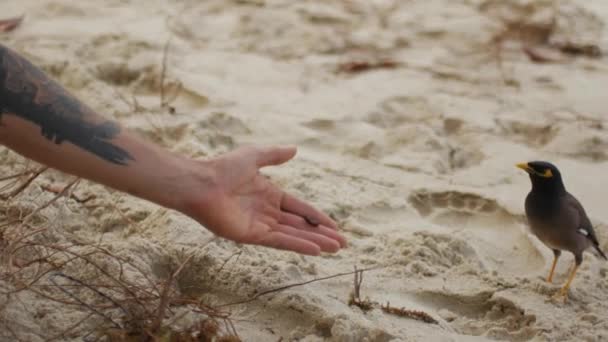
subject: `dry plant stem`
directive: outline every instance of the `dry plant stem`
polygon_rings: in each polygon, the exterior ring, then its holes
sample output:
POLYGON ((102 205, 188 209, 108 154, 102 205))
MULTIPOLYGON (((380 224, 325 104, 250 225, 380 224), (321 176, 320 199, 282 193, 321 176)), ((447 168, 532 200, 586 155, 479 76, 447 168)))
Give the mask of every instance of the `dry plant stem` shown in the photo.
POLYGON ((70 251, 68 252, 77 255, 83 260, 97 269, 103 274, 111 280, 122 287, 122 289, 130 295, 149 315, 150 313, 146 308, 144 304, 138 301, 138 297, 139 298, 135 292, 121 280, 116 278, 112 275, 103 267, 94 262, 86 256, 80 256, 70 251))
POLYGON ((160 107, 163 108, 167 106, 169 102, 166 98, 167 94, 166 95, 165 82, 167 70, 167 63, 169 50, 172 39, 172 37, 170 37, 165 44, 163 48, 163 52, 161 69, 160 80, 160 107))
MULTIPOLYGON (((0 189, 0 193, 3 193, 9 189, 13 188, 18 182, 18 178, 17 180, 13 180, 13 181, 3 185, 0 189)), ((0 198, 4 200, 8 199, 8 196, 6 195, 0 195, 0 198)))
POLYGON ((354 282, 354 291, 355 297, 356 299, 360 299, 360 290, 363 279, 363 271, 359 271, 355 265, 354 282))
MULTIPOLYGON (((146 273, 133 263, 129 261, 124 258, 119 257, 113 254, 105 248, 98 246, 91 245, 91 247, 99 251, 99 252, 108 256, 119 262, 119 264, 121 267, 121 272, 118 279, 122 280, 122 263, 126 264, 138 271, 148 283, 148 284, 156 293, 156 294, 160 296, 160 289, 156 285, 146 274, 146 273)), ((151 292, 145 291, 149 293, 151 292)))
POLYGON ((126 317, 130 316, 126 309, 120 304, 110 297, 104 293, 88 284, 86 284, 78 279, 60 272, 56 272, 49 277, 50 281, 63 292, 70 297, 94 312, 91 306, 83 302, 70 292, 64 288, 64 286, 56 283, 54 279, 56 277, 61 277, 82 286, 87 288, 95 293, 101 297, 107 300, 122 310, 126 317))
POLYGON ((236 329, 232 321, 227 318, 222 319, 227 327, 227 331, 229 331, 231 335, 232 335, 236 336, 240 341, 240 338, 236 329))
POLYGON ((354 288, 349 300, 349 305, 354 305, 360 308, 361 310, 366 311, 373 309, 376 304, 368 300, 362 300, 360 293, 361 286, 363 279, 363 270, 358 270, 355 265, 354 280, 354 288))
POLYGON ((502 58, 503 52, 503 43, 504 37, 498 37, 496 41, 495 42, 495 52, 497 67, 500 73, 502 81, 506 86, 508 83, 507 77, 504 69, 503 56, 502 58))
POLYGON ((143 111, 147 109, 140 105, 134 92, 131 95, 131 101, 130 101, 118 90, 114 88, 113 87, 113 91, 118 98, 119 99, 128 106, 131 113, 138 113, 143 111))
POLYGON ((399 63, 389 59, 380 60, 372 62, 364 61, 353 61, 342 64, 338 66, 337 71, 339 73, 351 73, 349 74, 360 73, 375 69, 393 69, 399 66, 399 63))
MULTIPOLYGON (((358 270, 355 265, 354 280, 354 288, 349 301, 349 305, 355 305, 365 312, 375 308, 379 305, 377 302, 373 302, 368 299, 364 300, 361 299, 361 286, 363 279, 363 270, 358 270)), ((426 323, 439 324, 433 317, 426 313, 421 311, 405 309, 406 308, 395 308, 390 306, 390 303, 387 302, 386 306, 380 305, 381 310, 386 313, 395 315, 401 317, 405 317, 426 322, 426 323)))
POLYGON ((240 251, 235 252, 231 255, 223 262, 221 266, 218 270, 219 271, 215 272, 212 282, 216 282, 215 281, 224 268, 231 259, 236 256, 237 257, 236 261, 238 261, 238 259, 242 254, 242 250, 238 250, 240 251))
POLYGON ((68 334, 72 332, 81 325, 87 320, 94 315, 94 313, 90 313, 60 333, 54 336, 47 339, 46 342, 52 342, 52 341, 64 339, 68 334))
POLYGON ((0 229, 3 228, 7 228, 5 227, 11 226, 15 224, 17 224, 23 221, 21 220, 23 219, 15 219, 17 220, 10 221, 1 225, 0 224, 0 229))
POLYGON ((4 323, 3 324, 3 325, 6 329, 12 336, 12 337, 15 341, 22 342, 23 340, 19 338, 17 334, 15 332, 8 324, 4 323))
POLYGON ((246 300, 229 303, 216 306, 217 308, 221 307, 230 306, 249 303, 254 301, 263 296, 274 293, 286 290, 287 289, 307 285, 311 283, 322 281, 344 276, 356 274, 354 273, 359 272, 363 272, 383 269, 388 268, 394 265, 394 263, 392 264, 379 266, 367 268, 351 272, 340 273, 324 277, 318 278, 313 279, 308 281, 299 283, 291 284, 268 290, 264 291, 253 296, 246 300))
POLYGON ((399 308, 391 307, 389 302, 387 302, 386 306, 381 306, 382 311, 391 314, 402 317, 405 317, 421 321, 432 324, 437 324, 440 323, 428 314, 424 312, 416 310, 411 310, 403 308, 399 308))
POLYGON ((163 319, 170 300, 169 291, 170 293, 171 286, 174 280, 181 272, 187 263, 191 260, 194 255, 193 253, 189 253, 191 254, 182 262, 178 268, 169 278, 165 283, 163 289, 161 296, 159 305, 157 310, 157 314, 151 326, 150 330, 152 334, 156 334, 160 330, 163 319))
POLYGON ((3 32, 8 32, 12 31, 18 27, 22 22, 24 18, 23 14, 22 16, 6 19, 4 19, 0 20, 0 33, 3 32))
POLYGON ((33 171, 29 169, 19 173, 4 177, 0 178, 0 182, 9 180, 31 174, 33 171))
POLYGON ((5 200, 10 199, 16 196, 26 189, 35 179, 48 169, 48 167, 42 167, 31 176, 20 186, 9 194, 7 195, 3 195, 1 198, 5 200))
MULTIPOLYGON (((97 263, 90 259, 88 255, 82 255, 67 249, 62 248, 58 246, 44 245, 45 247, 53 249, 59 249, 68 254, 75 256, 75 257, 84 261, 95 268, 101 273, 109 279, 118 285, 130 296, 146 312, 146 315, 151 315, 151 313, 146 307, 139 299, 140 297, 132 290, 130 286, 112 275, 103 267, 97 264, 97 263)), ((95 253, 91 253, 92 256, 95 253)), ((136 290, 140 290, 137 287, 136 290)))
MULTIPOLYGON (((82 198, 73 193, 70 193, 69 198, 73 199, 75 201, 80 204, 84 204, 96 198, 96 196, 92 194, 84 198, 82 198)), ((45 185, 41 185, 41 189, 45 191, 53 193, 58 194, 62 191, 50 186, 45 185)))
POLYGON ((76 301, 76 302, 89 310, 100 317, 103 318, 114 325, 115 327, 120 329, 121 327, 118 323, 114 322, 114 320, 98 310, 84 302, 77 297, 73 295, 70 291, 68 291, 56 283, 55 282, 55 281, 52 276, 49 280, 56 286, 64 293, 69 297, 76 301))
MULTIPOLYGON (((73 261, 81 258, 84 256, 94 255, 94 252, 86 254, 75 256, 67 260, 62 263, 56 265, 51 263, 48 259, 44 260, 45 262, 51 265, 51 267, 43 272, 38 274, 27 284, 22 284, 21 287, 11 291, 7 294, 16 293, 21 291, 26 290, 33 286, 43 277, 49 273, 60 269, 67 265, 73 261)), ((14 276, 20 271, 18 271, 14 273, 11 275, 14 276)), ((35 245, 29 245, 30 247, 35 245)), ((62 251, 56 251, 58 253, 62 251)))
POLYGON ((6 252, 2 254, 2 259, 6 261, 6 266, 8 270, 9 274, 11 274, 13 269, 13 265, 15 265, 15 259, 14 259, 16 252, 23 248, 23 245, 20 245, 21 241, 22 241, 30 237, 40 233, 46 230, 46 228, 41 228, 28 233, 23 236, 19 237, 16 241, 9 243, 5 250, 6 252))
POLYGON ((169 89, 167 86, 166 77, 167 79, 167 69, 168 57, 170 49, 170 45, 173 37, 171 36, 164 45, 163 49, 163 53, 161 69, 160 80, 160 108, 169 108, 169 112, 174 115, 175 109, 169 105, 176 100, 179 94, 182 89, 182 84, 179 80, 176 86, 172 90, 174 91, 169 96, 169 89))
POLYGON ((137 223, 127 216, 116 204, 116 202, 112 202, 108 204, 110 205, 109 206, 117 212, 121 217, 123 219, 129 224, 129 228, 134 227, 133 229, 137 230, 139 226, 138 223, 137 223))
POLYGON ((49 201, 42 206, 37 208, 36 210, 26 216, 22 221, 22 225, 26 223, 33 217, 41 211, 51 205, 66 194, 70 188, 76 184, 80 179, 81 178, 76 178, 71 182, 67 185, 49 201))

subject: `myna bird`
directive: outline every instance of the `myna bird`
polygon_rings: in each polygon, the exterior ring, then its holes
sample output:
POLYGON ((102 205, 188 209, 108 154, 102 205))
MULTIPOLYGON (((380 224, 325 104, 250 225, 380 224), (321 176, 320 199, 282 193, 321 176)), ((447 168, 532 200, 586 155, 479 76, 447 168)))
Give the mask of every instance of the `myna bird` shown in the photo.
POLYGON ((547 246, 553 250, 554 258, 547 281, 551 283, 555 267, 562 250, 568 251, 574 254, 575 263, 566 283, 556 295, 567 298, 568 290, 583 259, 583 252, 589 247, 593 247, 603 258, 608 260, 604 252, 600 249, 598 240, 591 223, 583 207, 577 199, 566 190, 560 173, 556 166, 548 162, 540 161, 535 161, 515 165, 528 173, 533 187, 525 199, 525 211, 532 232, 547 246))

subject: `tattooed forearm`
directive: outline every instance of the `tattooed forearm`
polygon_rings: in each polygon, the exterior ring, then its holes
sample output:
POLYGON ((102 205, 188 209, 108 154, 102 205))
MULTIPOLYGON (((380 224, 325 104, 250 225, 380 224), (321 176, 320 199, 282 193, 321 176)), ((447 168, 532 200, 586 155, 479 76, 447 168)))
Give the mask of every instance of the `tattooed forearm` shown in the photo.
POLYGON ((111 142, 120 132, 120 126, 113 122, 100 119, 91 109, 79 101, 58 84, 47 76, 39 69, 24 58, 0 44, 0 126, 3 115, 14 115, 30 122, 40 127, 42 136, 57 144, 67 142, 87 151, 109 162, 120 165, 125 165, 134 158, 124 149, 111 142))

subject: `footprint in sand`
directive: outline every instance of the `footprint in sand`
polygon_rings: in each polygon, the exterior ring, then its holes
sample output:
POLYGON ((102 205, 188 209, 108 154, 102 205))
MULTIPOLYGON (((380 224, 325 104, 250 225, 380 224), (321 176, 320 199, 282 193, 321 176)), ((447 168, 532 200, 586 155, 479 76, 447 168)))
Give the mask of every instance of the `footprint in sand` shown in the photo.
POLYGON ((604 129, 602 123, 585 122, 587 123, 570 123, 560 125, 560 130, 557 135, 545 148, 553 153, 564 155, 570 158, 587 162, 603 162, 608 160, 608 131, 604 129))
MULTIPOLYGON (((412 159, 416 164, 431 164, 424 169, 442 172, 467 168, 479 164, 483 159, 483 154, 475 141, 471 141, 466 135, 460 134, 465 125, 464 121, 444 117, 443 113, 424 97, 410 96, 398 96, 388 98, 378 104, 378 108, 364 118, 365 122, 384 130, 384 139, 378 140, 384 143, 377 149, 381 151, 378 157, 385 165, 410 170, 415 169, 411 164, 412 159)), ((369 149, 369 144, 363 146, 363 149, 369 149)))
POLYGON ((390 97, 380 102, 377 110, 369 114, 365 119, 365 121, 375 126, 385 129, 389 129, 403 125, 407 123, 428 123, 433 120, 441 119, 441 113, 436 109, 423 97, 409 96, 398 96, 396 97, 390 97))
POLYGON ((213 112, 206 116, 203 120, 195 119, 195 123, 191 133, 194 139, 205 147, 205 149, 217 152, 227 152, 233 149, 237 146, 237 138, 245 136, 251 133, 249 126, 242 120, 235 116, 222 112, 213 112))
POLYGON ((528 274, 534 276, 544 271, 546 264, 545 259, 531 239, 525 227, 525 217, 510 213, 495 200, 487 198, 477 194, 457 191, 439 191, 419 190, 412 193, 408 198, 409 203, 417 210, 419 214, 439 226, 440 231, 453 234, 459 238, 471 242, 484 267, 490 271, 495 270, 503 274, 508 274, 520 276, 528 274))
POLYGON ((545 121, 541 123, 529 121, 524 121, 517 119, 499 118, 495 120, 498 128, 499 134, 508 139, 536 148, 542 147, 552 141, 557 134, 558 130, 554 125, 545 123, 547 122, 545 121))
POLYGON ((321 145, 342 149, 344 153, 360 158, 373 161, 392 168, 396 168, 409 172, 418 172, 432 174, 439 172, 444 173, 477 165, 484 159, 479 143, 469 136, 461 133, 465 123, 460 120, 446 117, 423 97, 411 96, 398 96, 387 98, 379 102, 376 108, 362 118, 345 118, 337 120, 325 119, 315 119, 301 124, 316 133, 315 137, 309 138, 303 143, 317 147, 321 145), (342 140, 339 145, 333 145, 335 140, 329 137, 340 136, 342 140))
POLYGON ((528 341, 534 338, 540 331, 535 326, 536 316, 526 313, 524 309, 508 299, 498 296, 494 291, 482 291, 471 294, 459 294, 442 291, 423 290, 413 294, 411 299, 419 304, 424 306, 426 310, 434 310, 457 331, 462 334, 486 337, 492 339, 514 341, 528 341))
POLYGON ((608 160, 608 134, 601 120, 573 116, 567 119, 556 117, 555 113, 549 113, 543 122, 535 122, 518 119, 500 118, 496 120, 499 133, 507 139, 535 148, 541 148, 549 152, 588 162, 602 162, 608 160), (554 122, 549 125, 545 122, 554 122))
POLYGON ((399 254, 392 258, 395 262, 406 263, 408 271, 426 277, 433 277, 457 268, 462 270, 466 269, 466 272, 474 272, 486 269, 482 262, 483 258, 479 255, 472 244, 468 241, 452 234, 438 233, 433 233, 426 231, 421 231, 413 234, 413 237, 405 240, 398 240, 394 242, 392 248, 399 251, 399 254))

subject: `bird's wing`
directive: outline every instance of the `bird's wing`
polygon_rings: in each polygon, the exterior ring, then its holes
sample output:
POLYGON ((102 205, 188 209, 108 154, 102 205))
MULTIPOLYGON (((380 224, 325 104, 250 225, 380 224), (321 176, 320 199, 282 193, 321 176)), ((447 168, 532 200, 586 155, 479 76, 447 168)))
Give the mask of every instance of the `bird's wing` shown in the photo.
POLYGON ((580 203, 575 197, 568 193, 566 199, 568 210, 573 216, 577 218, 576 222, 577 224, 577 229, 579 233, 587 237, 595 246, 599 246, 599 242, 590 220, 587 215, 583 207, 580 203))

